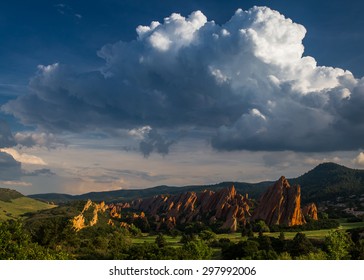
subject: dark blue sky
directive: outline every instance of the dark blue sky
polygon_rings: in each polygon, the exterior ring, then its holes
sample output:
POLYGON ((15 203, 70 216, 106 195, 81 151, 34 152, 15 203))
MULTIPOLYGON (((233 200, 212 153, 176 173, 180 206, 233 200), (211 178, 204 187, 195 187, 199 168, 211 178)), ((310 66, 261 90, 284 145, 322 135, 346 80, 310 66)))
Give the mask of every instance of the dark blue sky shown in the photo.
POLYGON ((87 1, 37 0, 31 1, 19 0, 1 1, 0 18, 0 83, 9 84, 27 84, 27 80, 36 70, 37 65, 41 64, 46 65, 56 62, 71 64, 76 67, 90 67, 103 63, 96 55, 96 51, 106 43, 112 43, 120 40, 127 41, 135 39, 135 28, 141 24, 147 25, 153 20, 160 20, 174 12, 178 12, 184 15, 188 15, 195 10, 201 10, 209 19, 213 19, 218 23, 223 23, 228 20, 237 8, 247 9, 255 5, 266 5, 277 10, 294 21, 305 26, 308 32, 305 39, 305 54, 314 56, 320 65, 328 65, 351 70, 355 76, 360 77, 364 75, 364 56, 362 51, 364 44, 364 16, 364 1, 316 1, 285 1, 281 0, 271 1, 244 1, 232 0, 228 1, 198 0, 171 1, 167 0, 123 0, 87 1))

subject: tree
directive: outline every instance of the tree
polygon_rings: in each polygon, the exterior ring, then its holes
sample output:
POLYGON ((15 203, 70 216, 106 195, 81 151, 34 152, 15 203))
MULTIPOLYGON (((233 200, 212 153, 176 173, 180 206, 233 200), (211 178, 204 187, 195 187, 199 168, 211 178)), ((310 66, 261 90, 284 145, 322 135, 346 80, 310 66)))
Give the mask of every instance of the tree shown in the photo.
POLYGON ((292 241, 290 245, 290 252, 291 256, 296 257, 302 255, 306 255, 313 251, 314 249, 314 247, 310 240, 308 239, 304 233, 300 233, 300 232, 296 234, 292 241))
POLYGON ((0 259, 7 260, 15 259, 18 260, 35 260, 58 259, 66 259, 70 257, 64 252, 58 252, 45 248, 44 248, 36 243, 33 243, 30 236, 25 230, 22 223, 19 221, 10 220, 0 223, 0 259))
POLYGON ((120 229, 118 230, 113 232, 112 236, 109 240, 108 249, 110 256, 111 259, 126 259, 127 257, 127 253, 132 244, 132 242, 129 236, 128 235, 128 231, 124 229, 120 229))
POLYGON ((255 222, 253 226, 253 231, 256 232, 270 232, 269 226, 264 222, 266 221, 260 220, 259 220, 255 222))
POLYGON ((180 241, 181 243, 185 243, 196 240, 196 236, 193 234, 191 234, 183 233, 180 241))
POLYGON ((296 260, 326 260, 327 258, 327 254, 324 252, 320 250, 316 251, 318 252, 311 252, 305 255, 303 255, 296 257, 296 260))
POLYGON ((336 230, 337 231, 331 231, 325 238, 325 246, 328 256, 329 259, 337 260, 348 259, 350 258, 349 253, 350 248, 354 245, 349 235, 345 232, 336 230))
POLYGON ((195 241, 186 242, 188 243, 184 244, 180 250, 181 256, 182 259, 195 260, 206 260, 211 259, 212 254, 212 250, 206 243, 201 240, 193 240, 195 241))
POLYGON ((208 242, 213 240, 215 239, 217 235, 213 232, 209 230, 203 230, 203 231, 199 233, 199 237, 203 240, 208 242))
POLYGON ((253 240, 247 240, 245 241, 241 241, 235 244, 235 243, 230 242, 228 246, 222 247, 222 255, 223 259, 253 259, 259 250, 259 243, 253 240))
POLYGON ((279 235, 279 240, 283 242, 285 241, 285 235, 283 231, 281 231, 279 235))
POLYGON ((156 236, 155 242, 159 248, 162 248, 166 246, 167 242, 167 241, 163 234, 158 234, 157 238, 156 236))
POLYGON ((254 237, 253 228, 251 224, 249 223, 247 223, 242 229, 242 237, 254 237))

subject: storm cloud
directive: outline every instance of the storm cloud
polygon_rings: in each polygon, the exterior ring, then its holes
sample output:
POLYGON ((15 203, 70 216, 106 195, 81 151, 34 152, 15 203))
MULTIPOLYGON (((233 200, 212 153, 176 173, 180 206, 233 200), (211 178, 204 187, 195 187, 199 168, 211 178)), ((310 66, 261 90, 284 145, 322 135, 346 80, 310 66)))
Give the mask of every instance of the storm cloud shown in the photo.
POLYGON ((8 125, 6 121, 0 120, 0 148, 4 148, 11 147, 15 145, 16 145, 14 138, 8 125))
POLYGON ((185 17, 179 14, 172 14, 161 23, 154 20, 149 26, 137 26, 137 36, 134 41, 109 44, 102 47, 96 54, 106 62, 99 71, 80 73, 68 66, 57 63, 46 66, 39 66, 37 74, 31 79, 29 93, 9 102, 2 107, 3 111, 12 114, 25 124, 38 126, 42 130, 50 133, 91 131, 98 129, 131 131, 140 127, 152 128, 140 142, 140 149, 146 157, 152 152, 166 154, 173 142, 156 131, 170 132, 179 129, 186 131, 200 128, 207 131, 211 145, 217 150, 314 151, 352 150, 363 148, 364 124, 364 79, 356 79, 350 71, 318 65, 313 57, 305 56, 303 42, 306 32, 303 26, 266 7, 254 7, 246 11, 238 9, 229 21, 220 25, 209 19, 200 11, 196 11, 185 17))
POLYGON ((4 152, 0 152, 0 175, 1 181, 7 181, 19 180, 22 174, 21 165, 21 163, 17 161, 10 155, 4 152))

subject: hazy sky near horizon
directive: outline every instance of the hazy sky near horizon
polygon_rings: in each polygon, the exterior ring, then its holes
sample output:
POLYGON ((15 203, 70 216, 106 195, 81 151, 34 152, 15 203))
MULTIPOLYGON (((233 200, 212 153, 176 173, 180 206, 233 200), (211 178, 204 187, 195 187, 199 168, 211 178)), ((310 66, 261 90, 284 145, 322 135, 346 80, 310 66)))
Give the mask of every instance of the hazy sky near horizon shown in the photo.
POLYGON ((4 0, 0 11, 0 187, 14 188, 25 194, 55 192, 75 194, 124 188, 142 188, 165 184, 175 186, 216 183, 223 181, 241 181, 254 182, 301 175, 321 162, 331 161, 355 168, 364 168, 364 50, 364 36, 363 1, 246 1, 189 0, 181 1, 153 0, 96 1, 4 0))

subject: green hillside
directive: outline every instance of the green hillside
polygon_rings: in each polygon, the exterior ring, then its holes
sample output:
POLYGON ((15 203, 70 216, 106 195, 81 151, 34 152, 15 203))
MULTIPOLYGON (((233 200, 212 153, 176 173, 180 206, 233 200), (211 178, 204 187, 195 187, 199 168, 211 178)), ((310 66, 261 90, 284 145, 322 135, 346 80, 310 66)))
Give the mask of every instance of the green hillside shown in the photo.
POLYGON ((0 188, 0 201, 8 202, 12 200, 12 199, 16 199, 21 197, 25 197, 23 195, 15 190, 10 189, 6 188, 0 188))
POLYGON ((15 219, 26 213, 39 211, 40 210, 49 209, 55 207, 55 206, 33 199, 24 196, 18 192, 14 190, 0 188, 0 220, 15 219))
POLYGON ((364 170, 351 169, 344 166, 333 163, 323 163, 299 177, 294 179, 289 179, 290 184, 300 184, 302 188, 302 196, 303 202, 308 201, 319 201, 336 199, 338 196, 342 196, 346 197, 352 195, 359 195, 364 194, 364 170))

